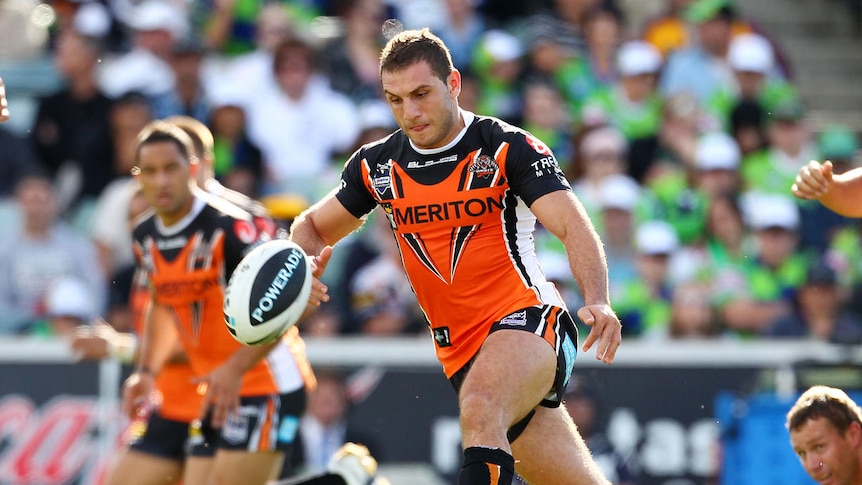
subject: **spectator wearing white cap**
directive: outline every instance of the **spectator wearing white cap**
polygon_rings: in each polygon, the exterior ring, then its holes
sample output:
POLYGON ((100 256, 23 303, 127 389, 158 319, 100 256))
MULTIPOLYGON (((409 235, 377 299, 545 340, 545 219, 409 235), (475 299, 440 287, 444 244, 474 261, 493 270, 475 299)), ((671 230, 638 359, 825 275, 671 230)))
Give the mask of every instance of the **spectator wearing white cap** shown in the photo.
POLYGON ((87 324, 92 319, 98 316, 94 303, 94 296, 89 286, 83 281, 75 277, 68 276, 57 279, 48 287, 45 298, 46 320, 34 326, 30 334, 48 337, 52 336, 67 337, 71 336, 77 326, 87 324))
POLYGON ((728 52, 727 61, 733 73, 735 83, 718 90, 707 102, 706 109, 715 119, 718 124, 726 129, 730 128, 730 115, 736 105, 742 101, 755 102, 768 112, 772 111, 781 101, 798 97, 798 93, 794 86, 783 78, 776 66, 775 58, 772 46, 766 38, 758 34, 747 33, 735 36, 731 42, 728 52))
POLYGON ((628 280, 611 295, 615 303, 614 308, 623 323, 623 332, 632 335, 642 335, 667 326, 670 320, 672 288, 669 277, 670 260, 680 248, 680 241, 673 226, 662 220, 650 220, 639 223, 636 229, 634 242, 635 254, 636 276, 628 280))
POLYGON ((653 161, 661 123, 663 102, 656 89, 656 79, 662 67, 662 59, 658 50, 650 44, 639 40, 626 42, 619 48, 616 59, 620 80, 597 91, 585 102, 582 112, 581 123, 586 126, 607 123, 612 125, 621 131, 630 144, 628 154, 629 174, 640 180, 653 161))
POLYGON ((502 119, 511 123, 520 123, 523 104, 520 82, 525 67, 524 60, 525 51, 520 41, 514 34, 502 29, 490 29, 483 34, 473 54, 472 66, 479 84, 476 110, 502 119))
POLYGON ((599 188, 602 181, 607 177, 614 174, 625 174, 627 167, 626 162, 627 142, 621 133, 613 126, 603 126, 587 130, 582 133, 578 142, 576 158, 571 170, 567 175, 573 180, 572 188, 590 215, 595 216, 599 207, 599 188))
POLYGON ((188 21, 186 12, 167 0, 146 0, 132 8, 122 20, 128 28, 132 30, 133 44, 131 51, 114 58, 109 58, 104 62, 99 78, 102 89, 111 97, 118 97, 130 91, 139 91, 148 96, 154 96, 168 92, 173 88, 175 83, 174 74, 169 63, 175 43, 188 33, 188 21))
POLYGON ((765 331, 772 322, 791 311, 796 292, 804 281, 808 260, 805 254, 798 250, 800 217, 798 207, 789 195, 750 193, 744 198, 742 205, 746 223, 752 229, 755 245, 755 253, 736 267, 730 268, 717 277, 717 293, 720 303, 721 316, 728 330, 743 336, 757 335, 765 331))
POLYGON ((642 188, 636 181, 627 175, 619 174, 613 174, 602 180, 598 189, 599 207, 599 216, 595 222, 605 244, 605 252, 608 263, 609 284, 612 292, 624 282, 634 278, 636 274, 633 241, 636 220, 635 212, 640 199, 642 188))
POLYGON ((722 195, 729 195, 739 191, 741 182, 738 171, 741 158, 739 147, 731 136, 723 132, 712 132, 703 135, 698 139, 695 156, 695 188, 702 192, 710 199, 722 195))

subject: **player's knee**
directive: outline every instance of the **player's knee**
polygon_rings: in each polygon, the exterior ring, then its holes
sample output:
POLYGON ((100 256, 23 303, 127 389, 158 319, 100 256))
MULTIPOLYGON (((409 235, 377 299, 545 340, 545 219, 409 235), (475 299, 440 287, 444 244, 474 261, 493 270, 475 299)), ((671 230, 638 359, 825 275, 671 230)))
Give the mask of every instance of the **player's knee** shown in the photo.
POLYGON ((479 432, 500 429, 505 430, 505 425, 502 410, 502 406, 495 402, 494 395, 481 392, 473 392, 461 397, 460 404, 460 417, 462 432, 479 432))

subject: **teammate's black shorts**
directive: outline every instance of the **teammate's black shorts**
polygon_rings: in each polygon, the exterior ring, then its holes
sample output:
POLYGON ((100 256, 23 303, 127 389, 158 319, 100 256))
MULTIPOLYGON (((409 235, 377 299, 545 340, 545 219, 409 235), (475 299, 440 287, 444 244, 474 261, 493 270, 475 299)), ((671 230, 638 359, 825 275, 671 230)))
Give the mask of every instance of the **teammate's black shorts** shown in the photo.
POLYGON ((185 459, 185 447, 189 430, 189 423, 167 419, 163 417, 156 410, 151 413, 146 421, 132 423, 127 435, 130 449, 156 456, 181 461, 185 459))

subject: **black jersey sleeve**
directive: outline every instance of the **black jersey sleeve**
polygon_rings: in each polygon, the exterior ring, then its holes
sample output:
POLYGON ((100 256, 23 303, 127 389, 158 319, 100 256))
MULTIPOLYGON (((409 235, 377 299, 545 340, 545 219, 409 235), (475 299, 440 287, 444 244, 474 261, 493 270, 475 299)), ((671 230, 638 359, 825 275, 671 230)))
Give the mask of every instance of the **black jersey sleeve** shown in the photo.
POLYGON ((366 149, 358 149, 350 158, 345 165, 341 175, 341 184, 335 196, 347 210, 355 217, 362 218, 376 207, 376 202, 374 198, 368 190, 365 180, 364 180, 368 171, 364 165, 368 163, 365 158, 366 149))
POLYGON ((546 194, 560 190, 571 190, 571 187, 552 152, 546 144, 526 131, 514 131, 509 134, 509 151, 507 156, 506 175, 512 188, 525 202, 529 206, 537 199, 546 194))
POLYGON ((236 214, 221 214, 221 224, 225 234, 224 249, 224 262, 225 278, 228 279, 243 257, 256 246, 271 238, 257 226, 252 215, 244 212, 236 214))

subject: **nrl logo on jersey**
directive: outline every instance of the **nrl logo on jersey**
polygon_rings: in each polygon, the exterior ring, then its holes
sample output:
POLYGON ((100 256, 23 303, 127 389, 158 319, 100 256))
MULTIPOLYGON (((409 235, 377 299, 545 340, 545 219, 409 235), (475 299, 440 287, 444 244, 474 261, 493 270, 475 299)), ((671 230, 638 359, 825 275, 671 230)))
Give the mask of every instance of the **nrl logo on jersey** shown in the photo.
POLYGON ((436 160, 412 161, 407 164, 408 169, 422 168, 444 163, 454 162, 458 161, 458 155, 452 155, 436 160))
POLYGON ((376 166, 376 172, 372 177, 371 183, 373 187, 378 194, 383 195, 391 185, 391 176, 390 176, 392 165, 392 161, 391 159, 386 162, 376 166))
POLYGON ((469 167, 468 170, 477 176, 482 178, 491 176, 499 170, 499 166, 494 159, 487 155, 479 155, 469 167))

